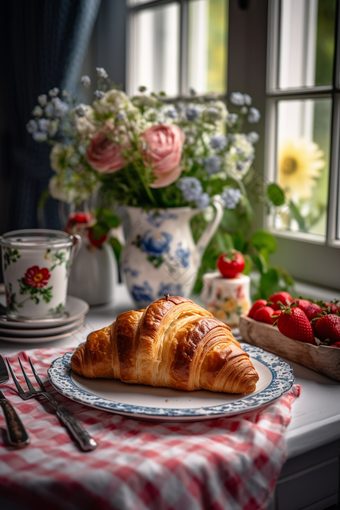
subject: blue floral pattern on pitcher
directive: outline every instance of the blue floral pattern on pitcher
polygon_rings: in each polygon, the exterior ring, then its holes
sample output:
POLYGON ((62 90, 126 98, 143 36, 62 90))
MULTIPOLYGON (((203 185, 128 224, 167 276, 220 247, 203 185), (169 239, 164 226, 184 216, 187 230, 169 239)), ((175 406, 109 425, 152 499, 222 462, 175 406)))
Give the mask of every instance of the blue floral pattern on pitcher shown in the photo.
POLYGON ((161 226, 165 220, 175 220, 179 217, 177 215, 170 212, 171 211, 164 210, 163 211, 159 211, 151 212, 147 215, 147 221, 152 225, 157 228, 161 226))
POLYGON ((148 282, 144 281, 142 285, 134 285, 131 289, 131 293, 133 298, 139 306, 144 307, 148 306, 154 299, 152 289, 148 282))
POLYGON ((170 250, 170 243, 172 239, 172 235, 166 232, 156 233, 149 230, 144 233, 144 234, 141 240, 140 246, 144 252, 153 257, 158 257, 162 255, 170 250))
POLYGON ((175 253, 176 258, 178 259, 183 267, 186 268, 189 266, 190 257, 190 253, 189 249, 184 249, 181 245, 181 243, 179 243, 175 253))
POLYGON ((167 294, 175 296, 181 296, 182 294, 182 287, 180 284, 168 283, 161 282, 158 290, 157 297, 160 298, 164 297, 164 294, 167 294))

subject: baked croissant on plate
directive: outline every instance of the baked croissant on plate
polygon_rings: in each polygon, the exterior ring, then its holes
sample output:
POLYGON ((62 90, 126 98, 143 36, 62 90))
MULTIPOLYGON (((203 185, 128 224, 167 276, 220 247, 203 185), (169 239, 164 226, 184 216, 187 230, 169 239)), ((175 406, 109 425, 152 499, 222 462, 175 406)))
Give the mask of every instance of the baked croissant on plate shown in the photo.
POLYGON ((176 296, 168 296, 152 303, 146 309, 121 313, 111 325, 100 330, 92 332, 72 356, 71 363, 74 372, 85 377, 119 379, 125 383, 140 384, 162 387, 167 387, 189 391, 204 389, 216 392, 239 393, 249 393, 254 391, 259 377, 250 359, 233 336, 228 326, 216 319, 207 311, 188 299, 176 296))

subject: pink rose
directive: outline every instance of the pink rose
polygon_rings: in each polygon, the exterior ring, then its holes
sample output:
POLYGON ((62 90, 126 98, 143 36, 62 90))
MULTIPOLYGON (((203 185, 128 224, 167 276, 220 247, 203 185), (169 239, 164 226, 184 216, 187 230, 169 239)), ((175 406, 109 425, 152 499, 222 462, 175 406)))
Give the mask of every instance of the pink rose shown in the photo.
POLYGON ((184 134, 178 126, 174 125, 155 125, 145 131, 141 137, 147 144, 147 148, 145 152, 144 163, 147 166, 152 166, 154 175, 157 179, 149 186, 153 188, 159 188, 167 186, 176 180, 179 176, 181 172, 180 162, 183 143, 184 141, 184 134))
POLYGON ((97 132, 92 138, 85 155, 87 160, 91 167, 100 173, 107 174, 116 172, 126 165, 126 161, 122 154, 122 147, 120 144, 112 142, 104 132, 110 133, 110 129, 104 128, 97 132))

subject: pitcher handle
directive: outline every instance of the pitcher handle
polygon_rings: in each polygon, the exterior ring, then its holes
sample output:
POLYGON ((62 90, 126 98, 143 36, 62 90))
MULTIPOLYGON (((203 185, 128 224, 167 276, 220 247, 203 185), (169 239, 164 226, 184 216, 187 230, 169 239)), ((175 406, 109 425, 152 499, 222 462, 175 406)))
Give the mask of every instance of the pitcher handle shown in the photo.
POLYGON ((215 206, 216 212, 214 219, 209 223, 204 231, 201 236, 196 245, 196 249, 199 256, 201 257, 205 249, 218 228, 223 216, 223 207, 221 203, 216 199, 211 202, 215 206))

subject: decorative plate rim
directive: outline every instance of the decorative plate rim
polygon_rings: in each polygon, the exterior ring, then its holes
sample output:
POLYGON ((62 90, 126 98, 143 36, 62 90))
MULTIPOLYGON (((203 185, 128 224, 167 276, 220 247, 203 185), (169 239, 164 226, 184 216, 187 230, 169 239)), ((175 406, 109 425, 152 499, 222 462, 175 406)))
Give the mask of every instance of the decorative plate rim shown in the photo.
POLYGON ((275 400, 290 390, 295 381, 292 367, 286 362, 277 356, 252 345, 241 343, 243 350, 249 354, 251 358, 255 359, 264 365, 271 371, 272 379, 268 386, 256 394, 252 394, 232 403, 196 408, 168 408, 140 406, 118 402, 100 397, 79 387, 73 380, 71 376, 71 367, 70 360, 72 355, 75 351, 69 352, 53 361, 47 373, 50 381, 56 390, 70 399, 88 406, 114 413, 126 415, 132 417, 137 415, 141 417, 162 419, 160 418, 191 418, 228 416, 241 413, 261 407, 275 400))

